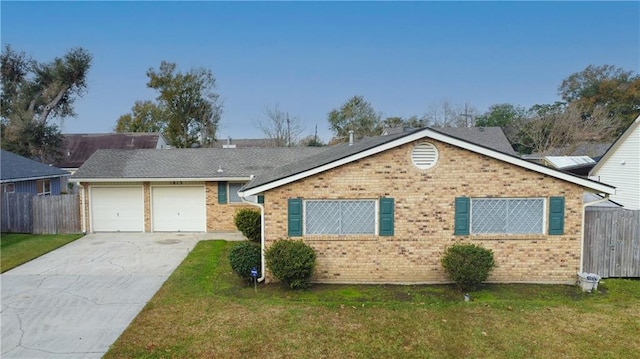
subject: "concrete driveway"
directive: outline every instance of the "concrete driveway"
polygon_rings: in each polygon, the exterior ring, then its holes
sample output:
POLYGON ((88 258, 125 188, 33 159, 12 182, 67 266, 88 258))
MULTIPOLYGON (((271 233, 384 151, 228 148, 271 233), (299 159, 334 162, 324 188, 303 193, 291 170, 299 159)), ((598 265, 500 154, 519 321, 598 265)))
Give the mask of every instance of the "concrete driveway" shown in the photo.
MULTIPOLYGON (((103 355, 191 250, 199 240, 216 238, 225 239, 224 235, 187 233, 104 233, 89 235, 1 275, 1 358, 99 358, 103 355)), ((231 234, 228 239, 240 239, 243 237, 231 234)))

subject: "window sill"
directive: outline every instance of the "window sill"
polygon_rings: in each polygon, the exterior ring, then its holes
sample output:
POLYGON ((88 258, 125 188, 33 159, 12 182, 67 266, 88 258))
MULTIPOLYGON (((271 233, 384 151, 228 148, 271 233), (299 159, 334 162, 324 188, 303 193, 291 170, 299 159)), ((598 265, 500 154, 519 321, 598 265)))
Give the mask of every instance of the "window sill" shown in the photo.
POLYGON ((378 240, 378 236, 374 235, 303 235, 302 238, 306 241, 374 241, 378 240))
POLYGON ((499 240, 497 241, 506 240, 546 240, 549 236, 545 234, 474 234, 467 236, 472 240, 499 240))

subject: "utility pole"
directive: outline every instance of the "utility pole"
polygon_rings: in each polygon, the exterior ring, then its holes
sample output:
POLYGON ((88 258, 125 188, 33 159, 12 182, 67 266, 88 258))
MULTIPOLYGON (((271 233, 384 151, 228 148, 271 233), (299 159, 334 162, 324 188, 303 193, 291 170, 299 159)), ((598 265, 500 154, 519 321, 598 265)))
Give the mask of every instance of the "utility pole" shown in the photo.
POLYGON ((465 119, 466 128, 467 127, 472 127, 472 126, 469 121, 469 118, 473 116, 472 115, 468 113, 468 103, 465 102, 465 108, 463 116, 465 119))
POLYGON ((286 115, 287 129, 287 147, 291 147, 291 138, 290 125, 290 121, 288 111, 286 115))

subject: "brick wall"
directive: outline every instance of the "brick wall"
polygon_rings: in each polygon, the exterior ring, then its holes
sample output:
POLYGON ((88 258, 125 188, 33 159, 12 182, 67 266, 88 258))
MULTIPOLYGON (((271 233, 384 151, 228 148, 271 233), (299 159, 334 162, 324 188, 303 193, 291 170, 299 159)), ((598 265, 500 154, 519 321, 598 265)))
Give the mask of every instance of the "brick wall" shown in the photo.
MULTIPOLYGON (((265 234, 267 247, 275 240, 287 237, 287 199, 298 197, 309 199, 355 199, 389 197, 395 198, 395 235, 391 237, 367 236, 308 236, 303 239, 317 250, 318 260, 314 280, 320 282, 438 283, 448 281, 439 262, 444 249, 457 241, 476 243, 493 250, 497 265, 489 280, 498 282, 572 283, 579 268, 581 241, 582 201, 583 188, 579 186, 443 143, 429 140, 439 150, 439 160, 435 166, 427 170, 419 170, 412 163, 410 157, 414 142, 381 153, 269 191, 265 193, 265 234), (565 233, 560 236, 535 235, 519 236, 504 235, 482 236, 454 236, 454 199, 459 196, 476 197, 536 197, 565 196, 565 233)), ((267 281, 274 280, 269 274, 267 281)))
POLYGON ((257 207, 240 203, 222 204, 218 203, 218 182, 207 182, 205 186, 206 196, 207 218, 207 231, 237 231, 233 218, 237 210, 244 208, 252 208, 257 209, 257 207))

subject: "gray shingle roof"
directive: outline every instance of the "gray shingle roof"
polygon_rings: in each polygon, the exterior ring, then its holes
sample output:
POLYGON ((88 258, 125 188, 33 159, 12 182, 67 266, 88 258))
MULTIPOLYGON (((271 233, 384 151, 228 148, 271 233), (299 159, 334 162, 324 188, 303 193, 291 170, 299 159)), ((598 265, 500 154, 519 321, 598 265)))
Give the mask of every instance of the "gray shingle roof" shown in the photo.
POLYGON ((322 166, 334 164, 338 165, 343 158, 347 161, 367 155, 363 152, 376 151, 376 147, 381 147, 384 151, 384 144, 394 142, 390 145, 398 145, 418 138, 434 136, 435 139, 444 136, 444 142, 460 142, 464 144, 458 146, 499 159, 506 162, 542 173, 589 188, 609 194, 614 193, 614 187, 578 177, 571 174, 546 167, 542 165, 529 162, 511 153, 500 152, 491 146, 487 146, 433 129, 420 129, 410 132, 405 132, 384 136, 363 139, 352 146, 333 146, 326 151, 290 164, 275 168, 255 178, 241 189, 242 192, 253 194, 252 189, 254 191, 277 186, 276 181, 295 178, 299 175, 304 176, 320 170, 322 166), (478 151, 478 147, 486 149, 478 151), (424 134, 418 132, 425 132, 424 134))
POLYGON ((224 149, 211 148, 156 150, 97 150, 71 178, 78 179, 125 179, 148 178, 220 178, 243 177, 260 174, 279 166, 298 161, 313 155, 327 150, 326 147, 283 147, 279 148, 246 148, 224 149), (223 172, 217 172, 220 167, 223 172))
POLYGON ((476 144, 511 155, 518 155, 513 149, 503 131, 500 127, 433 127, 432 130, 476 144))
POLYGON ((1 161, 0 180, 3 182, 9 182, 23 179, 38 178, 46 178, 64 176, 69 175, 69 173, 56 167, 50 166, 1 149, 0 163, 1 161))
POLYGON ((414 130, 416 131, 399 133, 383 136, 366 138, 359 141, 350 146, 347 144, 343 144, 332 146, 327 150, 296 162, 285 165, 264 173, 257 177, 243 188, 244 190, 252 188, 303 172, 353 155, 381 145, 383 144, 408 135, 413 132, 421 130, 414 130))

